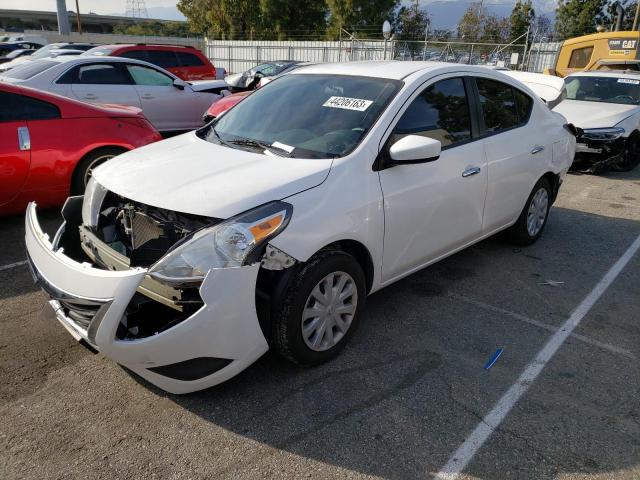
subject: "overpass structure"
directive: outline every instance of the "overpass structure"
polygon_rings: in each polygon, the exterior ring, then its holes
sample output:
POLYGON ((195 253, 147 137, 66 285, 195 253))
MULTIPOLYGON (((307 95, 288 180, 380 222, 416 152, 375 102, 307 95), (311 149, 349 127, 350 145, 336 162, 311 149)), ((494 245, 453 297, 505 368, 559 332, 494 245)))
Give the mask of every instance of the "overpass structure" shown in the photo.
MULTIPOLYGON (((58 31, 58 26, 57 13, 53 11, 16 10, 0 9, 0 30, 7 30, 24 29, 35 30, 58 31)), ((114 25, 130 25, 147 22, 166 22, 167 20, 144 18, 135 18, 122 16, 102 15, 91 13, 81 13, 80 17, 83 31, 95 33, 111 33, 114 25)), ((74 11, 68 11, 68 14, 72 31, 77 28, 75 21, 76 15, 74 11)))

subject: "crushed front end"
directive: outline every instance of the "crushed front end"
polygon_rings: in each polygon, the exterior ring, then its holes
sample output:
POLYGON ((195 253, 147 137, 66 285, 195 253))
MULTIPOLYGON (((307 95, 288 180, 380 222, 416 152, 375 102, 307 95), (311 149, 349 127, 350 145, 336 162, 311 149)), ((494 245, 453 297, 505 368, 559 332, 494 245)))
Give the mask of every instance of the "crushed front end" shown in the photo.
POLYGON ((221 220, 165 210, 141 204, 106 191, 99 195, 92 191, 87 194, 95 196, 83 203, 83 197, 70 197, 63 210, 64 222, 52 241, 41 229, 33 202, 27 209, 25 238, 30 266, 35 279, 51 298, 50 302, 60 323, 76 338, 163 389, 173 393, 187 393, 218 384, 236 375, 267 351, 268 347, 256 316, 255 291, 260 261, 231 268, 209 268, 203 276, 165 282, 163 275, 154 275, 153 267, 171 252, 185 245, 198 233, 216 226, 221 220))
POLYGON ((576 141, 576 152, 571 170, 586 173, 599 173, 607 171, 613 166, 619 163, 624 159, 626 143, 626 138, 623 138, 624 130, 620 128, 609 128, 605 129, 579 129, 576 141))

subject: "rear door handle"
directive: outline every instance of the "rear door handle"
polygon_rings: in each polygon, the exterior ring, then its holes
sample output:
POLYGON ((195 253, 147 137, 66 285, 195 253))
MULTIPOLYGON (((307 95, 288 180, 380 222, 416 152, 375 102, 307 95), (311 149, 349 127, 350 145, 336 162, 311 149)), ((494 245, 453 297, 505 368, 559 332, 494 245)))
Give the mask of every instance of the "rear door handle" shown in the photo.
POLYGON ((18 138, 19 150, 23 151, 30 150, 30 136, 28 127, 19 127, 17 131, 18 133, 18 138))
POLYGON ((86 99, 95 99, 98 97, 94 94, 88 93, 89 94, 85 94, 84 97, 86 99))
POLYGON ((146 94, 142 95, 142 98, 145 99, 151 99, 156 98, 152 95, 150 94, 146 94))
POLYGON ((537 145, 531 150, 531 154, 536 154, 545 150, 544 146, 540 145, 537 145))
POLYGON ((462 177, 465 178, 475 175, 479 173, 480 173, 481 169, 480 167, 473 167, 467 169, 462 172, 462 177))

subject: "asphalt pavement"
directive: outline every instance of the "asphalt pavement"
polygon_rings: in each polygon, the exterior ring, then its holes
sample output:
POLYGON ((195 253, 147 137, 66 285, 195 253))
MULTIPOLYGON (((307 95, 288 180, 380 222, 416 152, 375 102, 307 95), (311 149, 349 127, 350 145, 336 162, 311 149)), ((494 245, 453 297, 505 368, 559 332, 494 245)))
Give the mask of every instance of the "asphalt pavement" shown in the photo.
MULTIPOLYGON (((167 394, 140 380, 112 362, 83 348, 56 322, 24 264, 23 218, 15 217, 0 220, 0 479, 35 479, 390 478, 432 478, 445 465, 578 306, 640 235, 640 169, 630 173, 599 176, 568 175, 541 240, 531 247, 515 248, 497 235, 368 297, 367 312, 351 342, 337 359, 317 368, 300 369, 269 353, 233 380, 205 391, 182 396, 167 394), (499 347, 505 350, 492 368, 485 370, 484 365, 499 347)), ((639 479, 640 471, 640 252, 632 257, 500 423, 472 455, 460 479, 639 479)), ((57 211, 42 212, 43 224, 52 234, 60 220, 57 211)))

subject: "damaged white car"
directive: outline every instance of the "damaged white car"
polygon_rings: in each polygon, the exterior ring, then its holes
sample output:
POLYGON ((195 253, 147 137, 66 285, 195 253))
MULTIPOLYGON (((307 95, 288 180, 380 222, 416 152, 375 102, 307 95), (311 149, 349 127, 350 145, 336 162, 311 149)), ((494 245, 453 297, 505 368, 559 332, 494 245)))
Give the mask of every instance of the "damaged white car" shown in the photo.
POLYGON ((120 155, 96 169, 84 197, 70 197, 63 210, 64 223, 52 240, 41 230, 33 203, 26 213, 26 239, 29 261, 35 278, 50 296, 57 318, 74 337, 165 390, 176 393, 191 392, 223 382, 249 366, 270 348, 300 365, 315 365, 334 357, 354 333, 368 295, 432 263, 506 228, 516 243, 530 244, 540 236, 563 178, 573 158, 575 139, 561 116, 553 113, 524 84, 482 67, 423 62, 364 62, 313 66, 276 79, 202 129, 120 155))
POLYGON ((600 72, 581 72, 570 75, 565 78, 567 93, 567 99, 558 104, 553 110, 561 114, 579 130, 576 153, 573 168, 586 172, 597 173, 610 169, 616 171, 630 171, 640 163, 640 73, 600 72))

